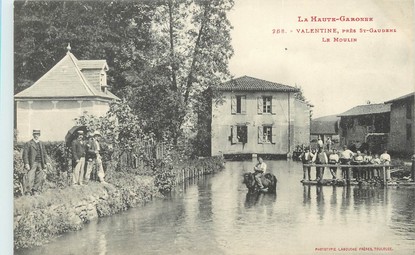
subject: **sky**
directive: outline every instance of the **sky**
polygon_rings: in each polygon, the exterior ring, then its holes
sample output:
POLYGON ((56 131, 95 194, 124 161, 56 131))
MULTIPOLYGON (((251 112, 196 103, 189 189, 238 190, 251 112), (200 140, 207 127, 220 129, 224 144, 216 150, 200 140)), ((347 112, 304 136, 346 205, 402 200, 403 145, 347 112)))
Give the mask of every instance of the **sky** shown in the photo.
POLYGON ((235 53, 230 62, 230 72, 235 77, 246 75, 292 86, 301 86, 307 99, 314 105, 312 118, 341 113, 355 106, 368 103, 380 103, 415 91, 414 62, 414 4, 412 0, 399 1, 395 0, 324 0, 320 1, 300 0, 237 0, 229 17, 234 28, 232 32, 232 43, 235 53), (311 16, 337 18, 343 17, 352 18, 373 18, 369 21, 350 21, 320 22, 311 20, 311 16), (296 29, 337 29, 338 33, 298 33, 296 29), (360 33, 360 29, 372 29, 395 29, 397 32, 377 33, 360 33), (356 42, 334 42, 334 38, 355 38, 356 42), (273 29, 284 29, 286 33, 273 33, 273 29), (356 33, 345 33, 343 29, 349 30, 356 29, 356 33), (331 42, 323 42, 323 38, 329 38, 331 42), (299 22, 299 15, 304 22, 299 22))

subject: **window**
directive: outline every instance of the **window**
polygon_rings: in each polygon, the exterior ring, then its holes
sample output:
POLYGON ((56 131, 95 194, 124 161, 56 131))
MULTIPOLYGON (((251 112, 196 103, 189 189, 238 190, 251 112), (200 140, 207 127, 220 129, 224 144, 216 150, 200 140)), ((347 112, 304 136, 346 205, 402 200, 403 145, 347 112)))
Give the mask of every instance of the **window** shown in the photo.
POLYGON ((277 139, 277 134, 276 127, 272 127, 271 125, 264 125, 258 127, 258 143, 276 143, 277 139))
POLYGON ((246 97, 245 95, 242 95, 238 96, 232 96, 231 101, 231 113, 234 114, 246 114, 246 97))
POLYGON ((271 103, 272 101, 272 97, 263 97, 263 113, 272 113, 272 107, 271 103))
POLYGON ((232 144, 241 143, 247 143, 248 139, 248 133, 247 126, 245 125, 239 125, 235 126, 231 126, 231 140, 232 144))
POLYGON ((412 126, 411 124, 407 124, 406 127, 406 134, 407 140, 410 140, 412 137, 412 126))
POLYGON ((270 126, 263 126, 263 141, 264 143, 268 143, 272 142, 272 127, 270 126))
POLYGON ((258 114, 276 114, 276 105, 275 107, 276 100, 271 96, 261 96, 263 97, 258 97, 257 101, 258 103, 258 114))

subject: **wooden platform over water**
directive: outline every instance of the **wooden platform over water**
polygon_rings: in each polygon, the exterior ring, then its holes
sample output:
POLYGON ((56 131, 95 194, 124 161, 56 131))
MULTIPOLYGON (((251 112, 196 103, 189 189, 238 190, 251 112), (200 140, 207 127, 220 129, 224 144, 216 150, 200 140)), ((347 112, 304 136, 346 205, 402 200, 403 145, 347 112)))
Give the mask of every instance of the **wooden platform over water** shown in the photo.
POLYGON ((349 186, 347 185, 356 186, 360 185, 363 186, 415 186, 415 182, 411 180, 407 179, 402 179, 398 180, 396 179, 390 178, 390 173, 399 171, 402 169, 397 169, 392 165, 383 164, 353 165, 327 164, 303 164, 303 166, 308 167, 314 168, 319 167, 328 169, 331 168, 336 168, 336 172, 337 174, 341 173, 342 169, 346 169, 346 178, 334 179, 324 179, 320 181, 314 180, 304 180, 300 182, 304 185, 310 185, 333 186, 349 186), (352 177, 352 170, 357 171, 359 176, 363 172, 367 172, 375 169, 379 170, 380 176, 375 177, 371 176, 371 179, 367 179, 357 180, 352 177))
MULTIPOLYGON (((362 181, 350 180, 348 184, 346 180, 341 180, 323 179, 322 181, 311 180, 311 181, 305 180, 307 181, 302 181, 300 182, 304 185, 310 185, 331 186, 360 186, 358 185, 365 186, 384 186, 385 184, 381 181, 362 181)), ((388 186, 410 186, 415 187, 415 182, 406 180, 393 180, 385 183, 388 186)))

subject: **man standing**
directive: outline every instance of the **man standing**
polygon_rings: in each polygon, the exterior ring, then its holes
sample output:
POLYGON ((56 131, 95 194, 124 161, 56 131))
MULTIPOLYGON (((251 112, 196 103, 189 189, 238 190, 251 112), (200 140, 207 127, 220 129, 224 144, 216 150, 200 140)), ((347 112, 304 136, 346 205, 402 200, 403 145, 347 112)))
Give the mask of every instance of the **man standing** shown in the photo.
MULTIPOLYGON (((316 164, 327 164, 328 162, 327 154, 325 152, 322 146, 318 150, 318 152, 314 155, 313 160, 316 164)), ((325 167, 318 166, 320 167, 316 167, 316 178, 317 182, 319 182, 323 180, 324 172, 325 167)))
POLYGON ((43 185, 44 181, 46 177, 46 151, 43 143, 39 140, 40 134, 40 130, 33 130, 33 139, 26 143, 24 147, 23 154, 23 160, 26 170, 28 171, 27 176, 27 182, 25 192, 27 194, 31 194, 33 195, 40 191, 43 185))
POLYGON ((385 175, 386 177, 386 181, 390 181, 391 178, 390 173, 390 167, 391 157, 388 153, 386 149, 385 149, 383 153, 380 155, 380 159, 381 163, 382 163, 387 166, 384 168, 386 171, 385 175))
POLYGON ((262 183, 262 181, 261 179, 264 173, 266 172, 267 166, 263 161, 263 160, 260 156, 258 159, 258 163, 254 168, 255 174, 254 172, 255 179, 259 186, 262 191, 265 191, 265 189, 262 183))
MULTIPOLYGON (((341 153, 340 157, 340 161, 341 165, 350 165, 351 163, 351 161, 354 155, 354 154, 351 150, 350 151, 346 145, 343 146, 343 150, 341 153)), ((343 167, 341 168, 342 172, 342 175, 344 179, 350 179, 349 172, 349 168, 343 167)))
POLYGON ((76 184, 83 185, 82 181, 83 181, 85 162, 85 143, 83 139, 84 138, 83 133, 81 130, 77 132, 77 139, 75 139, 72 143, 72 165, 74 166, 73 175, 73 184, 76 185, 76 184))
POLYGON ((308 180, 311 181, 311 166, 305 166, 305 164, 311 164, 314 156, 315 155, 311 153, 309 147, 305 148, 305 152, 303 152, 300 156, 300 158, 303 164, 303 182, 307 180, 306 177, 306 171, 308 175, 308 180))
POLYGON ((97 168, 96 173, 92 175, 97 175, 100 182, 102 183, 106 183, 104 179, 105 175, 104 171, 101 157, 100 152, 100 147, 99 140, 101 136, 100 132, 99 131, 95 131, 91 136, 93 137, 89 139, 87 146, 87 159, 88 157, 87 169, 85 177, 85 181, 88 182, 91 174, 92 173, 94 168, 97 168))

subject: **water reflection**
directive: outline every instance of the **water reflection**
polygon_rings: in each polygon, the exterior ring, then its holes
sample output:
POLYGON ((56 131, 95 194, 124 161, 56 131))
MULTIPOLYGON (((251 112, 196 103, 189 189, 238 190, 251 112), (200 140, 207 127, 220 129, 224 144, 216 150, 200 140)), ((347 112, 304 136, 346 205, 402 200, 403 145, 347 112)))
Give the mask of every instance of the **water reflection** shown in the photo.
POLYGON ((276 203, 277 194, 270 194, 258 192, 254 193, 247 192, 246 195, 245 204, 245 208, 250 208, 255 206, 259 206, 268 205, 266 206, 272 207, 272 205, 275 201, 276 203))
POLYGON ((100 219, 87 225, 84 230, 68 234, 40 248, 18 250, 15 254, 185 254, 312 254, 315 247, 389 246, 394 249, 394 254, 413 254, 413 242, 415 238, 415 189, 405 189, 370 187, 339 187, 302 185, 299 181, 302 176, 302 167, 295 162, 277 161, 267 161, 269 171, 277 176, 279 181, 276 194, 248 194, 246 186, 242 182, 242 173, 252 171, 253 161, 244 162, 227 162, 225 170, 211 177, 205 177, 186 183, 179 187, 171 197, 162 201, 155 201, 142 208, 136 208, 115 216, 100 219))

